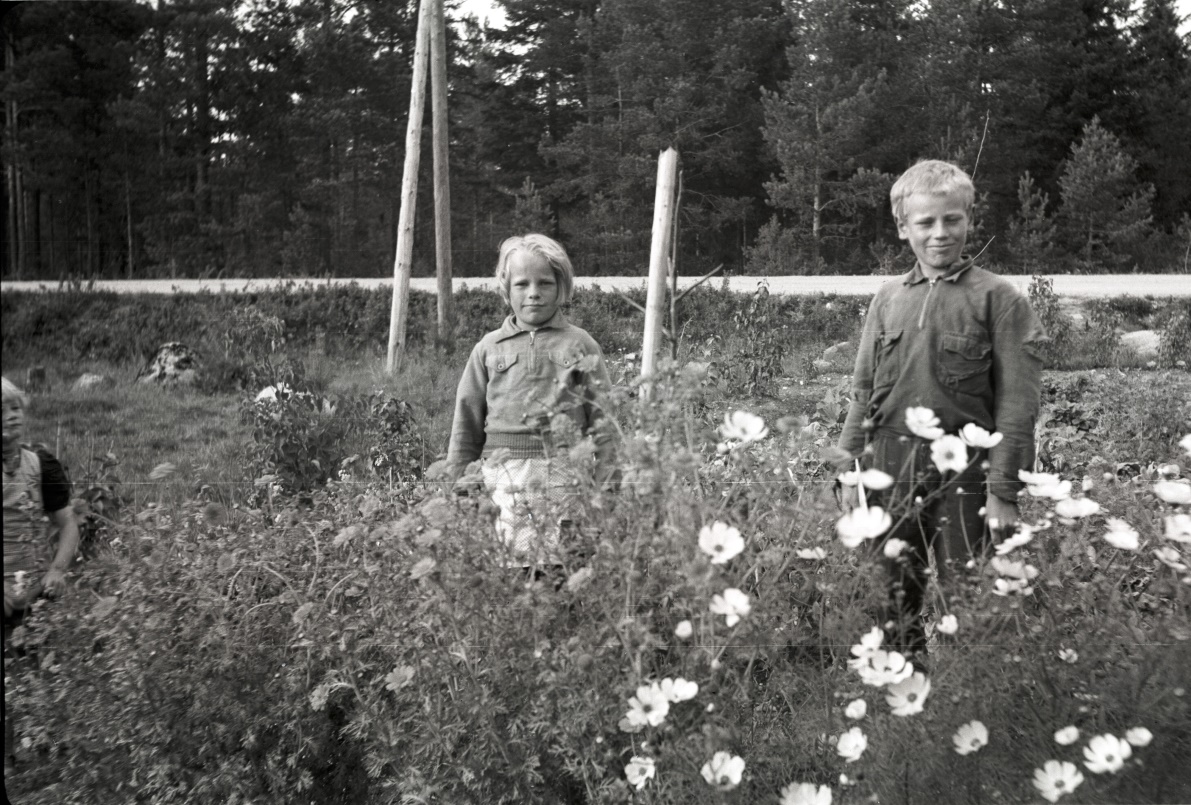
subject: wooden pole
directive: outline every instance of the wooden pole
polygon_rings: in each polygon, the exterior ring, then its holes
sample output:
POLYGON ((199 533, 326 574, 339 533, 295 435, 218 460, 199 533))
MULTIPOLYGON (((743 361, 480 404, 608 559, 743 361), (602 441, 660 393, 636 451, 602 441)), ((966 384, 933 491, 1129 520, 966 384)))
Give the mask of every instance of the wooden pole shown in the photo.
POLYGON ((673 212, 673 227, 671 237, 671 252, 669 262, 670 295, 669 302, 669 328, 674 337, 669 338, 671 345, 671 359, 678 360, 678 342, 677 303, 679 298, 678 291, 678 253, 680 242, 679 235, 680 211, 683 189, 683 171, 679 170, 677 180, 677 188, 673 212))
POLYGON ((394 282, 386 372, 393 374, 404 358, 409 288, 412 266, 412 253, 417 191, 421 133, 424 109, 430 26, 430 14, 427 0, 423 0, 419 5, 418 25, 412 79, 410 110, 407 125, 401 201, 394 266, 394 282))
POLYGON ((434 16, 431 33, 431 60, 433 163, 435 216, 437 299, 437 343, 448 351, 453 350, 453 300, 448 135, 445 16, 442 0, 430 0, 434 16))
MULTIPOLYGON (((659 156, 648 282, 642 355, 642 377, 648 378, 656 372, 658 350, 661 342, 668 270, 669 244, 673 226, 672 217, 677 172, 678 152, 671 146, 659 156)), ((651 386, 643 385, 643 391, 646 396, 652 395, 651 386)))

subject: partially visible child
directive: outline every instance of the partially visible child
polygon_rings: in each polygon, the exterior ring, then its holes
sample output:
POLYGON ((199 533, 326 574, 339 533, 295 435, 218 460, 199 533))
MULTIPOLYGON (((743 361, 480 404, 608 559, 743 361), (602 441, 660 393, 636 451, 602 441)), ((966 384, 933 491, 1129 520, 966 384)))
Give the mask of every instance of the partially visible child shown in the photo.
POLYGON ((912 166, 893 184, 891 200, 900 238, 908 242, 918 262, 908 273, 881 286, 869 307, 856 361, 851 404, 839 445, 850 455, 893 476, 896 482, 884 499, 907 502, 921 496, 928 503, 893 528, 883 539, 902 538, 914 548, 907 557, 890 563, 894 589, 894 614, 901 627, 894 641, 911 650, 925 647, 922 614, 931 551, 941 572, 987 549, 991 538, 986 525, 1009 534, 1017 518, 1018 471, 1033 469, 1035 421, 1039 410, 1042 360, 1039 347, 1047 335, 1026 299, 1011 283, 963 258, 975 193, 970 176, 950 163, 930 159, 912 166), (907 408, 928 407, 938 418, 941 431, 954 434, 971 422, 1004 438, 989 450, 969 450, 970 464, 960 476, 944 479, 931 460, 929 441, 914 434, 907 425, 907 408), (946 480, 952 482, 943 494, 933 496, 946 480))
MULTIPOLYGON (((79 539, 78 523, 71 506, 71 488, 63 467, 50 452, 24 445, 27 396, 7 378, 1 378, 3 414, 3 515, 4 651, 8 656, 11 633, 33 601, 41 595, 56 596, 65 591, 67 571, 74 558, 79 539)), ((4 719, 6 772, 16 763, 12 714, 8 709, 6 696, 4 719)))
POLYGON ((599 461, 606 462, 610 440, 595 428, 602 415, 595 395, 611 385, 602 350, 587 332, 567 321, 560 309, 570 301, 573 285, 573 267, 562 245, 542 234, 530 234, 507 239, 501 244, 496 272, 500 292, 512 311, 500 328, 484 336, 472 351, 458 387, 454 418, 446 462, 451 477, 458 477, 470 462, 483 458, 483 483, 500 509, 496 532, 513 554, 513 565, 562 565, 561 523, 568 519, 578 494, 573 466, 556 449, 553 433, 572 427, 580 434, 595 436, 599 461))

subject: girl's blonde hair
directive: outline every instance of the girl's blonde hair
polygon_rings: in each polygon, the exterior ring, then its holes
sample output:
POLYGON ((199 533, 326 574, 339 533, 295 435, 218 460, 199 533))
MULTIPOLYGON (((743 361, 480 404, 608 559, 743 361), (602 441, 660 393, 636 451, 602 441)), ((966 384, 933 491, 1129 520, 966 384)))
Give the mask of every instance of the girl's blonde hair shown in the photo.
POLYGON ((570 303, 574 282, 574 273, 572 264, 563 246, 553 239, 545 235, 533 233, 509 238, 502 242, 499 249, 499 256, 495 274, 502 297, 507 305, 510 301, 510 278, 508 264, 511 255, 518 252, 528 252, 543 258, 551 267, 559 286, 558 304, 562 306, 570 303))
POLYGON ((917 163, 903 173, 896 181, 889 192, 894 217, 899 224, 905 221, 904 200, 914 193, 943 194, 956 194, 966 210, 970 212, 973 206, 975 195, 975 189, 972 181, 968 174, 956 165, 940 160, 925 160, 917 163))
POLYGON ((28 408, 28 397, 21 389, 5 377, 0 376, 2 383, 2 402, 6 403, 12 400, 16 400, 22 409, 28 408))

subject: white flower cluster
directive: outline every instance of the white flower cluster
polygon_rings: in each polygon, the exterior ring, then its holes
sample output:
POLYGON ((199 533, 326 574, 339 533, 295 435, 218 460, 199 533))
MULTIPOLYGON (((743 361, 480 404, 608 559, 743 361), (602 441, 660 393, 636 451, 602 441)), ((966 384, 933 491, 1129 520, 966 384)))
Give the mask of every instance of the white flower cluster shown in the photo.
POLYGON ((629 710, 621 720, 619 726, 622 731, 633 733, 638 732, 647 727, 656 727, 661 725, 669 713, 671 704, 691 700, 697 695, 699 688, 696 682, 686 680, 681 677, 677 679, 666 678, 660 681, 638 687, 635 695, 628 700, 629 710))
MULTIPOLYGON (((905 424, 913 435, 931 442, 931 460, 940 473, 962 473, 974 459, 968 455, 968 448, 983 450, 991 449, 1002 441, 1003 434, 990 432, 971 422, 961 428, 958 436, 945 434, 939 419, 931 409, 924 407, 909 407, 905 413, 905 424)), ((860 505, 837 520, 836 529, 842 543, 849 548, 854 548, 887 532, 892 526, 892 516, 880 506, 868 506, 863 490, 882 491, 894 485, 894 478, 888 474, 876 469, 862 470, 858 467, 838 475, 838 480, 842 485, 858 488, 860 505)), ((886 548, 886 556, 893 559, 905 549, 904 543, 886 548)))
MULTIPOLYGON (((1183 555, 1183 546, 1191 546, 1191 513, 1182 509, 1191 509, 1191 480, 1178 477, 1182 470, 1174 463, 1155 468, 1161 477, 1151 487, 1156 499, 1174 509, 1163 518, 1163 536, 1173 544, 1163 544, 1152 548, 1152 554, 1162 563, 1177 573, 1183 574, 1182 583, 1191 584, 1191 562, 1183 555)), ((1054 513, 1065 522, 1075 522, 1101 513, 1101 506, 1085 494, 1093 488, 1090 479, 1085 478, 1081 485, 1082 494, 1073 497, 1073 483, 1052 473, 1032 472, 1021 470, 1018 477, 1026 484, 1026 491, 1030 496, 1055 500, 1054 513)), ((1102 539, 1117 550, 1135 552, 1142 548, 1143 538, 1137 529, 1124 519, 1108 516, 1104 520, 1105 529, 1101 535, 1102 539)), ((1017 533, 996 546, 997 556, 1004 556, 1029 543, 1036 531, 1049 527, 1050 521, 1034 526, 1019 524, 1017 533)), ((1000 595, 1029 594, 1031 588, 1018 579, 997 579, 994 592, 1000 595)), ((1185 450, 1191 439, 1188 434, 1179 443, 1185 450)))
MULTIPOLYGON (((1135 727, 1128 730, 1123 738, 1108 734, 1093 736, 1083 750, 1084 765, 1090 773, 1099 774, 1115 773, 1123 769, 1133 753, 1133 749, 1148 746, 1153 739, 1152 733, 1146 727, 1135 727)), ((1034 774, 1033 784, 1041 796, 1052 803, 1071 793, 1085 780, 1075 763, 1068 761, 1048 760, 1034 774)), ((1079 729, 1072 725, 1056 731, 1054 741, 1061 746, 1073 745, 1079 738, 1079 729)))

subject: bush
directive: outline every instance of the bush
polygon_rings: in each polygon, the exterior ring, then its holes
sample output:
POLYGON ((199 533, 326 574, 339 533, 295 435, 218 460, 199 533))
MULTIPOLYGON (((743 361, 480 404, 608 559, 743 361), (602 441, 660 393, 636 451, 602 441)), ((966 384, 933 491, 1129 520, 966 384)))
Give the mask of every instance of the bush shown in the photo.
POLYGON ((1029 286, 1028 297, 1035 313, 1039 318, 1050 340, 1045 346, 1044 357, 1048 366, 1053 366, 1064 352, 1071 337, 1071 320, 1061 312, 1058 295, 1053 291, 1053 281, 1035 274, 1029 286))
MULTIPOLYGON (((41 293, 5 293, 0 299, 0 324, 6 361, 33 363, 51 358, 53 362, 108 361, 114 363, 141 363, 148 360, 162 343, 178 339, 199 350, 207 364, 208 386, 214 390, 253 389, 286 377, 285 355, 315 349, 336 356, 379 354, 388 339, 390 295, 386 289, 371 291, 355 286, 314 287, 293 285, 277 291, 227 294, 127 295, 71 290, 41 293)), ((788 351, 809 343, 826 343, 851 337, 858 323, 853 314, 867 302, 860 298, 829 295, 814 297, 775 297, 772 301, 774 319, 790 326, 781 336, 788 351)), ((567 315, 594 337, 606 352, 639 350, 643 324, 640 313, 617 294, 593 289, 578 290, 567 315)), ((722 325, 753 303, 752 297, 703 286, 686 295, 678 305, 678 336, 687 344, 703 343, 722 332, 722 325)), ((509 312, 497 293, 472 289, 455 294, 455 343, 464 351, 498 325, 509 312)), ((406 344, 411 351, 431 346, 436 312, 434 295, 411 292, 406 344)), ((644 285, 626 295, 643 306, 644 285)))
POLYGON ((1177 366, 1186 369, 1191 358, 1191 302, 1176 303, 1172 302, 1162 313, 1157 324, 1160 334, 1158 361, 1163 366, 1177 366))
POLYGON ((276 399, 244 401, 241 410, 243 419, 252 426, 252 441, 247 447, 247 468, 256 485, 268 492, 307 493, 334 478, 362 466, 371 474, 407 482, 420 477, 424 463, 421 435, 417 433, 409 405, 380 391, 365 395, 349 394, 322 397, 311 392, 289 388, 277 390, 276 399))

